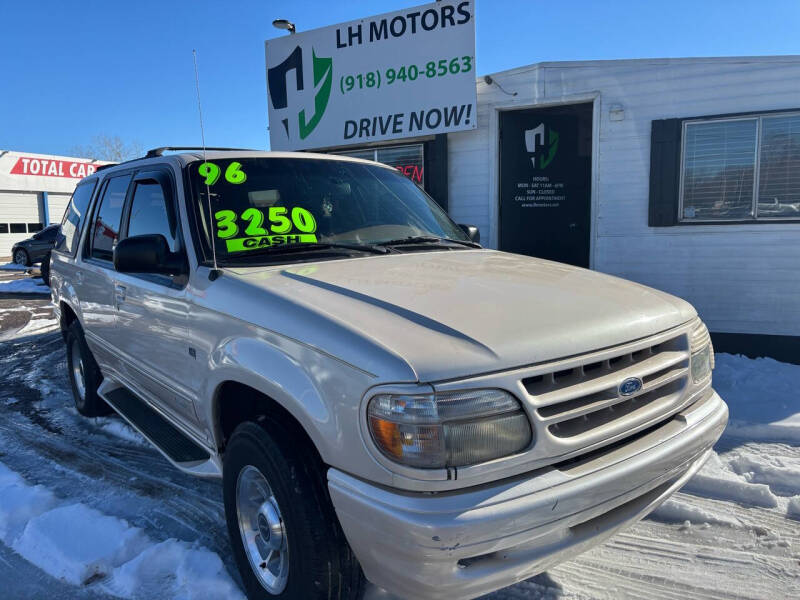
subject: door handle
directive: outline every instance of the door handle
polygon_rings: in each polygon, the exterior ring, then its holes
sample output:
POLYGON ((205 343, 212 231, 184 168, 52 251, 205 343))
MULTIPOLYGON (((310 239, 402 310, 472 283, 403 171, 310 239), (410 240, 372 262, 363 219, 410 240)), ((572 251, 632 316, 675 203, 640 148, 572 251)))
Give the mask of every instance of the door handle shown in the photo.
POLYGON ((125 301, 126 295, 126 287, 119 284, 114 284, 115 307, 118 309, 120 305, 125 301))

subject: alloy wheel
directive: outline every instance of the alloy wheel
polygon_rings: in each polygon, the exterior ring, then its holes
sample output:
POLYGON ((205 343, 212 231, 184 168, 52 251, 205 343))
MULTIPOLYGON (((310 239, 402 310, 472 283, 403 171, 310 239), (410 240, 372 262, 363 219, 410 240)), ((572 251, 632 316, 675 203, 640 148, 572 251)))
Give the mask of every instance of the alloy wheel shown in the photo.
POLYGON ((277 595, 284 590, 288 581, 289 566, 288 541, 279 505, 266 478, 256 467, 248 465, 239 473, 236 490, 236 505, 239 528, 243 544, 252 569, 261 584, 270 594, 277 595))

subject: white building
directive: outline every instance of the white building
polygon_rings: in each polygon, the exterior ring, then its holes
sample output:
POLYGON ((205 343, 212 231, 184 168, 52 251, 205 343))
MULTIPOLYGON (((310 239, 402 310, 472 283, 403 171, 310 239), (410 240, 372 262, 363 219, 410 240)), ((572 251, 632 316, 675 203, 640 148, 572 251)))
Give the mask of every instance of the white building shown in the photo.
POLYGON ((96 171, 97 166, 105 163, 86 159, 0 150, 0 257, 10 257, 13 244, 28 237, 49 224, 59 223, 78 180, 96 171))
MULTIPOLYGON (((457 222, 478 225, 486 246, 560 260, 628 278, 672 293, 692 302, 712 330, 718 349, 770 355, 800 363, 800 56, 679 59, 657 59, 540 63, 478 78, 478 129, 435 137, 392 141, 393 154, 416 148, 419 164, 425 164, 424 185, 457 222)), ((368 148, 380 155, 380 144, 325 150, 361 154, 368 148)))

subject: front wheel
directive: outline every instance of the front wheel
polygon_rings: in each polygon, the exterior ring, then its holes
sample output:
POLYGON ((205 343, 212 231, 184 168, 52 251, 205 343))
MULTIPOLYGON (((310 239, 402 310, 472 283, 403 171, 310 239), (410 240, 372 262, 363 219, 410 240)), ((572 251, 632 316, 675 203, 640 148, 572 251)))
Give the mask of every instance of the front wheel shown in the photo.
POLYGON ((250 422, 240 425, 235 431, 225 452, 223 486, 227 524, 235 559, 249 600, 262 600, 275 598, 305 600, 319 599, 352 600, 359 597, 363 579, 359 565, 345 539, 328 496, 322 465, 316 457, 288 434, 286 428, 268 421, 263 426, 250 422))
POLYGON ((29 256, 26 250, 20 248, 14 252, 13 258, 13 262, 20 265, 25 266, 30 266, 30 261, 29 256))

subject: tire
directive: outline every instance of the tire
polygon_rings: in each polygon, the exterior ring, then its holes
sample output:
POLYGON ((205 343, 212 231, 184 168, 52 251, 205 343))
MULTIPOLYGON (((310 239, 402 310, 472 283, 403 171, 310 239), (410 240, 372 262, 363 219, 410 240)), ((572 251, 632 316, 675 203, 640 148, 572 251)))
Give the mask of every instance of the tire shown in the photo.
POLYGON ((51 254, 49 251, 43 258, 41 262, 40 269, 41 275, 44 282, 49 288, 50 284, 50 266, 51 254))
POLYGON ((97 389, 102 381, 102 375, 98 366, 86 343, 81 326, 76 319, 69 326, 66 334, 67 360, 68 374, 77 411, 85 417, 96 417, 109 414, 112 410, 97 394, 97 389))
POLYGON ((30 266, 30 259, 28 254, 26 250, 21 247, 14 252, 13 261, 15 264, 19 264, 25 266, 30 266))
POLYGON ((284 600, 354 600, 361 597, 364 579, 360 567, 343 534, 328 494, 323 464, 312 450, 299 445, 291 429, 271 420, 265 420, 259 424, 248 422, 241 424, 235 431, 224 455, 223 488, 227 525, 235 559, 249 600, 261 600, 277 598, 284 600), (266 538, 277 549, 274 560, 263 550, 266 538), (242 530, 254 532, 249 553, 245 546, 242 530), (253 523, 258 521, 269 535, 255 535, 253 523), (272 589, 261 581, 271 577, 273 581, 272 589), (265 569, 265 553, 271 564, 265 569), (286 564, 285 579, 279 576, 286 564), (263 576, 255 573, 259 567, 263 576), (240 529, 240 508, 242 525, 240 529))

